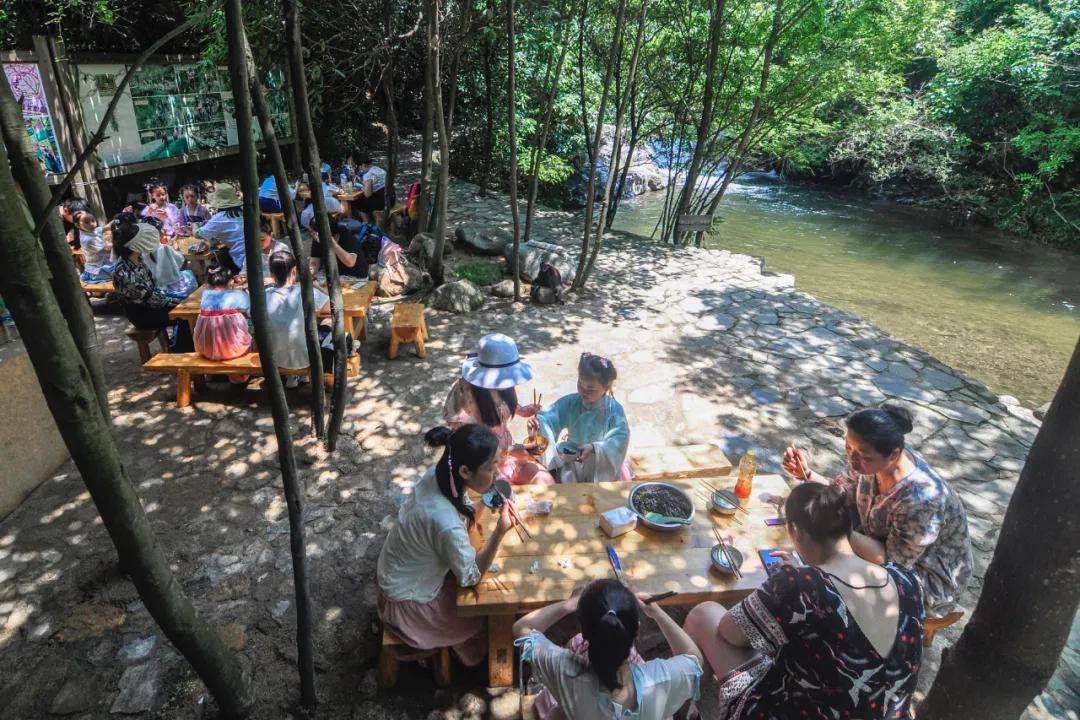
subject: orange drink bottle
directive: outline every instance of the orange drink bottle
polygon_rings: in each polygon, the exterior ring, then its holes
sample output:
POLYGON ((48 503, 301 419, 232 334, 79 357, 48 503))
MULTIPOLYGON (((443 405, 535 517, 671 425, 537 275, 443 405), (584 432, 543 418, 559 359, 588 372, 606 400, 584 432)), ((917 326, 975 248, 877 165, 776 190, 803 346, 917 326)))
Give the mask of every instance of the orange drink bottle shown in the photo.
POLYGON ((735 494, 741 499, 748 499, 752 491, 752 487, 753 477, 756 473, 758 467, 754 451, 748 451, 742 458, 739 464, 738 471, 738 479, 734 489, 735 494))

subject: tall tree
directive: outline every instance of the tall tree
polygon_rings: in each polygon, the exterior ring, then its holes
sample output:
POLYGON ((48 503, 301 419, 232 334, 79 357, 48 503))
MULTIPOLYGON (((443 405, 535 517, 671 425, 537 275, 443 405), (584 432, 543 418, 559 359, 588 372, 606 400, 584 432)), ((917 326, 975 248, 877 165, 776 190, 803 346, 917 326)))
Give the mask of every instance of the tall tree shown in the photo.
POLYGON ((1044 687, 1055 670, 1080 601, 1080 526, 1075 513, 1080 504, 1080 345, 1078 341, 1063 380, 1036 437, 1011 498, 974 613, 955 645, 946 653, 935 681, 918 711, 919 720, 1015 720, 1044 687))
POLYGON ((494 90, 492 81, 494 57, 494 49, 492 40, 494 21, 494 0, 487 0, 485 16, 485 23, 483 59, 484 98, 483 102, 485 119, 485 126, 483 144, 483 156, 481 162, 482 167, 480 175, 480 194, 483 198, 487 193, 487 187, 492 171, 494 147, 494 115, 492 94, 494 90))
POLYGON ((424 115, 424 126, 422 138, 421 167, 421 189, 419 197, 418 227, 421 232, 427 232, 431 225, 430 209, 432 204, 434 178, 433 177, 433 152, 436 128, 435 112, 436 72, 436 48, 432 25, 432 15, 438 12, 437 4, 438 0, 422 0, 426 30, 424 82, 423 87, 424 115))
MULTIPOLYGON (((323 386, 323 369, 313 288, 308 249, 302 237, 294 203, 287 200, 281 203, 293 254, 296 258, 303 310, 305 338, 310 366, 310 381, 312 397, 312 431, 321 440, 326 436, 325 401, 323 386)), ((279 198, 285 199, 290 197, 286 169, 271 116, 266 102, 262 85, 256 72, 255 64, 252 60, 248 65, 251 100, 260 124, 271 171, 274 176, 279 198)), ((250 48, 247 53, 251 57, 250 48)))
POLYGON ((30 215, 12 176, 6 147, 0 143, 0 263, 0 293, 13 316, 56 426, 115 546, 121 567, 129 576, 152 618, 206 685, 225 717, 246 717, 253 703, 251 684, 236 657, 226 647, 220 633, 196 613, 162 551, 122 461, 111 428, 98 403, 85 365, 49 283, 49 270, 33 232, 30 215))
MULTIPOLYGON (((616 173, 618 153, 620 149, 625 116, 629 98, 636 83, 636 78, 644 32, 649 0, 642 0, 633 49, 630 62, 629 76, 622 96, 617 100, 616 118, 612 146, 612 153, 609 164, 595 236, 589 258, 584 270, 575 281, 578 287, 583 287, 592 271, 601 246, 616 173)), ((595 151, 599 154, 599 148, 595 151)))
MULTIPOLYGON (((585 201, 586 202, 581 252, 572 288, 578 290, 582 289, 585 278, 585 269, 589 259, 590 249, 590 240, 596 195, 596 175, 604 123, 611 87, 612 76, 618 61, 627 0, 619 0, 615 25, 615 34, 612 41, 600 102, 597 112, 596 124, 590 152, 590 164, 585 201)), ((582 102, 584 102, 584 89, 582 89, 582 102)), ((579 55, 583 53, 583 49, 579 47, 579 55)))
POLYGON ((429 18, 429 51, 431 59, 431 75, 430 82, 433 88, 431 111, 434 117, 439 143, 439 177, 436 192, 436 213, 434 229, 434 251, 429 261, 429 272, 436 286, 443 282, 443 255, 445 244, 449 190, 450 152, 450 141, 445 119, 442 97, 442 82, 440 69, 442 48, 442 39, 440 29, 440 0, 429 0, 430 13, 429 18))
POLYGON ((12 173, 22 189, 29 208, 34 216, 45 218, 40 238, 50 272, 52 291, 66 320, 73 339, 85 366, 99 406, 106 421, 110 421, 107 388, 100 356, 100 345, 91 307, 81 288, 78 275, 59 216, 48 209, 51 199, 51 192, 41 171, 41 164, 27 134, 20 103, 15 100, 8 82, 0 83, 0 127, 10 160, 12 173))
POLYGON ((296 115, 297 138, 301 146, 311 189, 311 200, 314 206, 314 216, 318 224, 318 234, 321 239, 322 259, 330 299, 333 325, 332 330, 335 358, 330 420, 327 430, 327 448, 334 451, 348 398, 348 388, 346 380, 346 347, 343 299, 336 255, 333 249, 331 232, 321 180, 321 161, 312 120, 304 63, 299 11, 297 0, 282 0, 287 42, 287 58, 296 115))
POLYGON ((518 201, 518 181, 517 164, 518 156, 516 122, 516 86, 515 29, 515 0, 506 0, 506 24, 508 48, 508 68, 507 72, 508 88, 508 98, 509 176, 510 207, 513 226, 512 256, 511 260, 515 301, 520 301, 520 223, 518 201))

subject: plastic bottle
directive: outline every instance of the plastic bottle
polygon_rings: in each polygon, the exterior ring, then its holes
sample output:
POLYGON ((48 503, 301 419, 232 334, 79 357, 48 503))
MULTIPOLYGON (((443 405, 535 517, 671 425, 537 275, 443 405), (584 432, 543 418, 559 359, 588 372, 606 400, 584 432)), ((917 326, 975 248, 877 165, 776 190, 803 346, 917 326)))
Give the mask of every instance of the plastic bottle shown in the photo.
POLYGON ((738 468, 738 479, 734 491, 737 496, 741 499, 748 499, 752 491, 753 476, 756 474, 758 466, 756 459, 756 455, 754 451, 749 451, 741 458, 738 468))

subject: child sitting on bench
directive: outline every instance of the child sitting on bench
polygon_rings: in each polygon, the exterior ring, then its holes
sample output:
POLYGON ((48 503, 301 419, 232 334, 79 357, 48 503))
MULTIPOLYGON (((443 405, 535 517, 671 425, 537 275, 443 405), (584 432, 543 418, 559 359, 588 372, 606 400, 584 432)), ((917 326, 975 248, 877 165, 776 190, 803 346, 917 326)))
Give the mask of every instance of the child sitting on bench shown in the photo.
MULTIPOLYGON (((246 354, 252 350, 252 338, 247 324, 250 313, 250 299, 245 291, 232 288, 232 272, 220 265, 212 265, 207 272, 207 288, 203 293, 200 304, 200 313, 195 326, 194 341, 196 352, 210 360, 231 360, 246 354)), ((233 383, 247 382, 248 375, 228 376, 233 383)))

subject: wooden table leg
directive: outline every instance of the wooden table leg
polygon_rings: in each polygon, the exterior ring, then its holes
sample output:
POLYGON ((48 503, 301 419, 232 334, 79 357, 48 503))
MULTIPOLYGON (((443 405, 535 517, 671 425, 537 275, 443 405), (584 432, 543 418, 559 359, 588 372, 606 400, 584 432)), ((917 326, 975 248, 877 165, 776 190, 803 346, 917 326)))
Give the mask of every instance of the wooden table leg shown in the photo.
POLYGON ((424 334, 422 328, 416 328, 415 343, 417 357, 422 359, 426 357, 426 352, 424 342, 424 334))
POLYGON ((488 624, 489 646, 489 687, 508 687, 513 684, 514 676, 514 655, 512 631, 514 615, 490 615, 488 624))
POLYGON ((399 351, 400 339, 396 331, 392 329, 391 332, 389 349, 388 354, 388 359, 396 359, 399 351))

